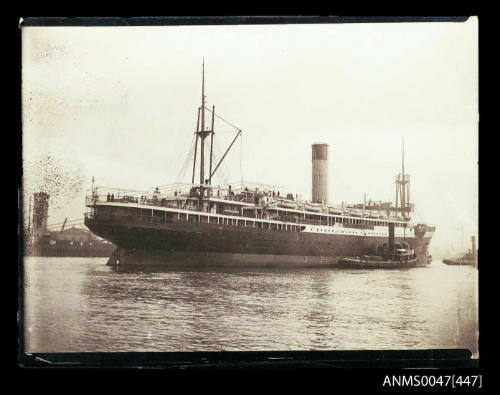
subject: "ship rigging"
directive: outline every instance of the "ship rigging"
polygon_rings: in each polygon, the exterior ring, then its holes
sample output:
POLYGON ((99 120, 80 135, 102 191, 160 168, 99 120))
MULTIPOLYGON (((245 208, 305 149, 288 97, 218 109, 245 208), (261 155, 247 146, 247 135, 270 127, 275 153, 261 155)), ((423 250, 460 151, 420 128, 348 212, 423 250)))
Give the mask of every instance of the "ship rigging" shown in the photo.
POLYGON ((195 184, 196 167, 197 161, 198 141, 200 146, 199 171, 199 184, 195 187, 200 197, 204 196, 206 191, 210 194, 213 177, 217 171, 236 141, 242 134, 242 130, 231 123, 227 121, 215 112, 215 105, 213 105, 211 110, 206 106, 205 83, 205 65, 203 59, 202 68, 202 84, 201 105, 198 109, 197 121, 195 135, 194 159, 193 162, 191 184, 195 184), (226 123, 238 131, 226 150, 215 166, 214 153, 215 117, 226 123), (205 140, 210 136, 209 165, 208 178, 205 178, 205 167, 206 163, 205 154, 205 140), (205 111, 211 112, 211 127, 207 128, 205 124, 205 111))

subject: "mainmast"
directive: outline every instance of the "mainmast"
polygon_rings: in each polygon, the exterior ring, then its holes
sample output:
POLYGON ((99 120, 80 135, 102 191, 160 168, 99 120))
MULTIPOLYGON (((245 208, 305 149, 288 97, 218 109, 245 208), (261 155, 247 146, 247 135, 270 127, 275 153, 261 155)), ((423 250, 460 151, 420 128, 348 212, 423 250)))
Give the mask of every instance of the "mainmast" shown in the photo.
MULTIPOLYGON (((196 135, 197 133, 197 139, 200 139, 200 167, 199 180, 200 185, 206 184, 205 173, 205 139, 208 135, 212 135, 210 147, 210 165, 212 162, 212 154, 214 118, 215 111, 212 111, 212 130, 205 130, 205 110, 206 98, 205 94, 204 73, 204 61, 203 59, 202 68, 202 83, 201 106, 199 109, 198 118, 202 125, 198 121, 196 135)), ((196 164, 196 153, 195 158, 193 166, 193 177, 194 173, 196 164)), ((193 179, 194 182, 194 176, 193 179)))
POLYGON ((205 133, 204 135, 205 129, 205 104, 204 81, 204 60, 203 58, 202 69, 202 86, 201 109, 201 131, 200 136, 201 142, 200 161, 200 184, 205 184, 204 177, 204 147, 205 133))
MULTIPOLYGON (((192 182, 194 185, 195 172, 197 156, 198 137, 200 140, 200 170, 199 177, 201 190, 205 184, 211 185, 212 179, 215 173, 238 137, 241 135, 242 131, 219 116, 217 117, 239 131, 226 151, 213 170, 213 161, 214 157, 213 152, 213 136, 214 134, 215 106, 212 106, 212 110, 205 107, 206 102, 204 78, 204 61, 203 59, 202 68, 202 84, 201 105, 198 109, 198 117, 196 129, 196 137, 193 167, 192 178, 192 182), (205 138, 211 135, 210 144, 210 148, 209 169, 208 178, 205 178, 205 138), (205 130, 205 109, 212 113, 211 128, 210 130, 205 130)), ((200 192, 201 197, 204 192, 200 192)))
POLYGON ((405 190, 406 180, 404 168, 404 136, 402 139, 402 184, 401 195, 402 210, 403 219, 406 215, 406 195, 405 190))
POLYGON ((402 169, 403 179, 404 177, 404 136, 402 139, 402 169))
POLYGON ((409 176, 405 173, 404 162, 404 137, 402 143, 402 172, 396 176, 396 203, 395 201, 396 208, 396 214, 398 210, 398 197, 400 201, 400 208, 403 218, 406 218, 407 214, 406 213, 408 209, 411 209, 409 203, 409 198, 410 194, 409 187, 409 176))

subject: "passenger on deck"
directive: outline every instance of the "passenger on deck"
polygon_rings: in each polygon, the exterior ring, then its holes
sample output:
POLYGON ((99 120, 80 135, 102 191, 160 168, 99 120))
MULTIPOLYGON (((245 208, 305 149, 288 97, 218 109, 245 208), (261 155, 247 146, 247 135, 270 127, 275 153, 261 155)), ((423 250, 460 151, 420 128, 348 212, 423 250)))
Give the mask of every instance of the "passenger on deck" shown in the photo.
POLYGON ((160 192, 158 187, 157 186, 153 194, 153 200, 158 200, 160 196, 160 192))
POLYGON ((114 193, 112 193, 111 196, 111 201, 114 202, 114 193))
POLYGON ((111 201, 110 200, 110 195, 108 192, 107 197, 107 202, 111 201))

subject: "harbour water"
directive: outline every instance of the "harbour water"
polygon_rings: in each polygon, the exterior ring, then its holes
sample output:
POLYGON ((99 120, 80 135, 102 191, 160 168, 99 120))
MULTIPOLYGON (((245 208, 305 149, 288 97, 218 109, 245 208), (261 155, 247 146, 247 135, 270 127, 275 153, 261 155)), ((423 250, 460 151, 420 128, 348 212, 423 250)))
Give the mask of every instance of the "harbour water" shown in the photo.
POLYGON ((478 270, 469 266, 449 266, 435 261, 428 267, 388 270, 298 269, 211 269, 189 270, 146 268, 135 269, 113 268, 105 265, 106 258, 67 258, 27 257, 24 263, 24 335, 26 352, 222 351, 293 350, 335 350, 467 348, 478 358, 478 270))

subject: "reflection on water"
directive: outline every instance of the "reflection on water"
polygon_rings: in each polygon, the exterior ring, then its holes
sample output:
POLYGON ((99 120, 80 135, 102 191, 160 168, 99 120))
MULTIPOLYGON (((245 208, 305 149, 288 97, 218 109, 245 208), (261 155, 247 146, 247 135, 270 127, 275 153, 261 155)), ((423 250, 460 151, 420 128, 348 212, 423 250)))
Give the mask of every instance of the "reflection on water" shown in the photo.
POLYGON ((74 352, 149 351, 290 350, 469 348, 477 357, 477 269, 466 266, 448 266, 436 261, 429 267, 395 270, 297 269, 205 269, 113 268, 105 266, 106 258, 29 258, 25 262, 25 336, 27 352, 74 352))

